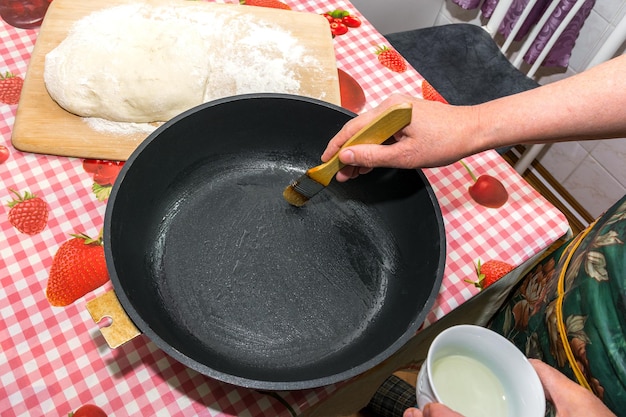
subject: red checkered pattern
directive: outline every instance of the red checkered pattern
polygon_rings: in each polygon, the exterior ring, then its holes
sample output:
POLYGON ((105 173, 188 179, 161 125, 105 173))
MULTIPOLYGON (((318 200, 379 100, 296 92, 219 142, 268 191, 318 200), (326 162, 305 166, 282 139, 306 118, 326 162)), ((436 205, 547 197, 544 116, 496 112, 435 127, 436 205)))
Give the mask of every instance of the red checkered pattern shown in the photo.
POLYGON ((520 265, 553 243, 568 230, 567 222, 562 213, 557 210, 529 185, 494 151, 489 151, 464 159, 476 176, 486 174, 500 179, 510 195, 507 202, 501 209, 490 209, 479 206, 470 197, 466 189, 473 183, 471 178, 464 167, 459 163, 439 168, 424 170, 436 193, 443 214, 447 243, 447 257, 444 281, 434 308, 428 316, 425 325, 430 324, 449 312, 477 293, 478 289, 464 282, 466 278, 474 279, 476 275, 474 265, 477 260, 499 259, 514 265, 520 265))
MULTIPOLYGON (((12 147, 10 139, 17 106, 0 104, 0 143, 10 149, 10 158, 0 166, 0 350, 0 413, 1 417, 44 415, 64 415, 86 402, 100 405, 112 416, 291 416, 290 408, 298 414, 335 392, 336 385, 312 390, 265 394, 221 383, 191 370, 167 356, 143 335, 115 350, 110 350, 85 308, 85 299, 64 308, 52 308, 45 298, 44 291, 53 255, 71 233, 82 232, 95 236, 102 227, 105 203, 97 200, 91 190, 92 180, 79 159, 20 153, 12 147), (45 200, 51 210, 45 231, 33 236, 21 234, 8 222, 6 202, 12 199, 10 189, 33 192, 45 200)), ((425 324, 434 322, 474 295, 477 290, 462 280, 474 275, 473 262, 477 259, 497 258, 519 265, 551 244, 568 230, 565 218, 528 185, 492 150, 465 160, 477 175, 485 173, 501 178, 510 194, 509 203, 499 210, 481 208, 470 200, 466 191, 471 179, 460 164, 424 171, 436 192, 444 217, 447 237, 447 258, 444 281, 435 305, 425 324)), ((399 75, 379 65, 374 52, 375 46, 387 42, 360 14, 364 25, 334 39, 337 64, 361 84, 367 100, 366 109, 375 106, 392 93, 421 94, 421 76, 411 68, 399 75)), ((24 77, 38 31, 15 29, 0 19, 0 69, 24 77)), ((339 8, 359 13, 349 1, 286 0, 295 10, 319 13, 339 8)), ((85 298, 91 299, 111 289, 110 282, 85 298)))
POLYGON ((367 102, 363 110, 369 109, 377 105, 392 93, 399 93, 417 96, 421 94, 421 82, 423 77, 409 66, 409 70, 402 73, 396 73, 383 67, 378 61, 375 52, 377 46, 382 45, 390 46, 386 39, 360 14, 354 5, 347 1, 327 1, 304 0, 290 2, 294 10, 321 13, 338 9, 344 9, 359 17, 365 23, 357 29, 350 29, 346 34, 335 37, 334 41, 338 67, 345 71, 358 81, 365 93, 367 102))

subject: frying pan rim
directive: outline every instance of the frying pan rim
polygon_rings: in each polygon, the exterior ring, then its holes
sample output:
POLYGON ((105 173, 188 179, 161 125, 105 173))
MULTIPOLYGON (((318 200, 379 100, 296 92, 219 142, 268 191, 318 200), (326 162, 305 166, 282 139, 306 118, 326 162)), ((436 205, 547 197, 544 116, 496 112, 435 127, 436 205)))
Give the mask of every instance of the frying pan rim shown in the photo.
POLYGON ((412 320, 404 333, 384 350, 359 365, 334 374, 318 378, 299 381, 264 381, 234 375, 214 369, 184 354, 165 341, 143 318, 126 295, 123 284, 117 274, 111 248, 111 228, 113 209, 119 189, 133 163, 141 154, 161 133, 180 120, 210 107, 241 100, 260 99, 274 99, 304 101, 338 111, 352 117, 357 115, 342 107, 310 97, 278 93, 254 93, 225 97, 198 105, 176 116, 156 129, 133 151, 122 168, 112 188, 105 211, 103 238, 106 263, 116 296, 129 318, 142 333, 169 356, 202 374, 220 381, 247 388, 275 391, 299 390, 316 388, 340 382, 361 374, 381 363, 397 352, 405 343, 415 335, 433 306, 442 283, 446 257, 446 236, 441 210, 431 185, 421 169, 416 170, 424 185, 437 222, 437 232, 439 236, 439 257, 436 269, 436 276, 429 294, 421 311, 412 320))

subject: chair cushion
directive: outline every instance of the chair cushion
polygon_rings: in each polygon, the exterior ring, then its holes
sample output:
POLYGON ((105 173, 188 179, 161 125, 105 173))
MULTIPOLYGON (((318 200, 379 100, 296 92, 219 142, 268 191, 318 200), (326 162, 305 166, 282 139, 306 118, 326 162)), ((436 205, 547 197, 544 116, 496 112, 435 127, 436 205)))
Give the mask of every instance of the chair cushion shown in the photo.
POLYGON ((514 67, 500 51, 498 46, 484 29, 475 25, 459 23, 401 32, 385 35, 392 46, 405 57, 410 64, 451 104, 462 105, 477 104, 537 87, 539 84, 514 67))

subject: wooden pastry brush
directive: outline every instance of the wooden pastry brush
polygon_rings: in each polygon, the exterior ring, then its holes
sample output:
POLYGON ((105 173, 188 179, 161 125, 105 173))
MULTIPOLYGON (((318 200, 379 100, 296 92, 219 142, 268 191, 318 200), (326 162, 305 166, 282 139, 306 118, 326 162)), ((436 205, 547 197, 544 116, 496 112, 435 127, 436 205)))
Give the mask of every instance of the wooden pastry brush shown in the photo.
POLYGON ((358 144, 381 144, 395 133, 410 123, 412 115, 412 103, 402 103, 389 108, 349 139, 330 160, 318 166, 309 169, 299 178, 293 181, 284 189, 283 196, 288 203, 298 207, 302 206, 311 198, 327 186, 339 170, 345 166, 339 159, 339 151, 347 147, 358 144))

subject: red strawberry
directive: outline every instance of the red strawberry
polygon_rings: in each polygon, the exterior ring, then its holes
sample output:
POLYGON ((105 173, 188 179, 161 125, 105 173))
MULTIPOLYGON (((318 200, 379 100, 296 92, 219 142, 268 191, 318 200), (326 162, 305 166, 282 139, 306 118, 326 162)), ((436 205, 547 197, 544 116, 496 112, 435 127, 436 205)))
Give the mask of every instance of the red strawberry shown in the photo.
POLYGON ((284 3, 280 1, 276 0, 240 0, 240 4, 243 5, 256 6, 272 8, 288 10, 291 10, 291 7, 284 3))
POLYGON ((477 287, 477 288, 484 289, 488 287, 515 268, 513 266, 505 262, 497 260, 490 260, 481 265, 480 259, 475 266, 476 272, 478 277, 477 281, 473 281, 466 279, 465 282, 470 283, 477 287))
POLYGON ((468 192, 474 201, 479 204, 489 208, 498 208, 504 205, 508 199, 508 192, 502 183, 496 178, 489 175, 482 175, 477 178, 466 164, 461 160, 460 162, 470 175, 474 183, 468 187, 468 192))
POLYGON ((435 90, 433 86, 426 80, 423 80, 421 88, 422 90, 422 96, 424 100, 435 101, 441 102, 445 104, 448 104, 447 100, 441 96, 439 92, 435 90))
POLYGON ((384 45, 377 47, 375 52, 377 56, 380 63, 387 68, 395 72, 401 73, 407 70, 407 65, 405 60, 397 51, 390 48, 384 45))
POLYGON ((46 290, 46 297, 52 306, 66 306, 106 283, 109 279, 106 266, 101 233, 95 241, 84 234, 77 234, 60 246, 53 259, 46 290))
POLYGON ((0 102, 3 103, 12 105, 18 103, 20 96, 23 84, 23 79, 8 72, 7 71, 4 75, 0 74, 0 102))
POLYGON ((47 225, 49 210, 47 203, 43 200, 30 192, 26 191, 23 196, 13 189, 9 190, 16 195, 16 198, 8 203, 10 209, 8 214, 9 222, 19 231, 26 234, 33 235, 42 231, 47 225))

